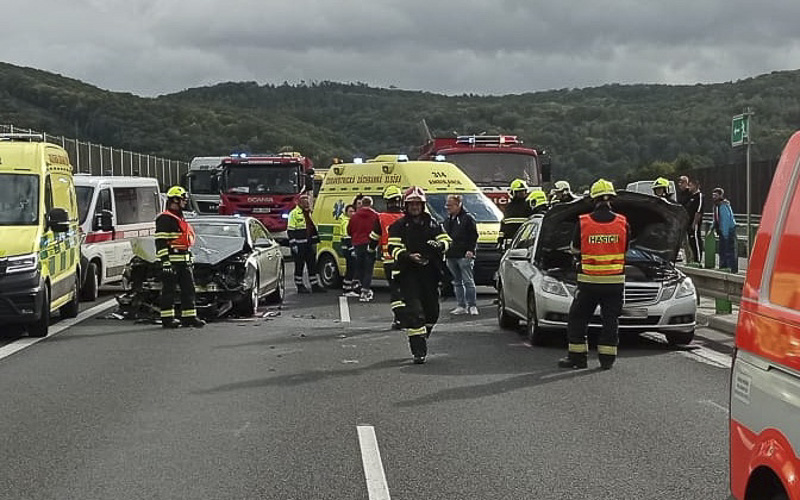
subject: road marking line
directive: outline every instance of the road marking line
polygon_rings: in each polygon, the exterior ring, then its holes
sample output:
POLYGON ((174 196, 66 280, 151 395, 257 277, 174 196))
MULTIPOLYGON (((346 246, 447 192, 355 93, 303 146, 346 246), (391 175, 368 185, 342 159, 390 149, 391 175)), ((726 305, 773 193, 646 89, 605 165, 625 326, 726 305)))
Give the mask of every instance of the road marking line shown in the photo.
POLYGON ((22 338, 0 348, 0 360, 35 344, 41 341, 54 336, 79 323, 95 315, 103 312, 117 305, 116 300, 112 298, 106 301, 80 313, 77 317, 62 321, 50 329, 48 336, 35 338, 31 337, 22 338))
POLYGON ((374 427, 370 425, 358 425, 357 428, 364 470, 366 478, 368 493, 369 500, 390 500, 390 496, 376 437, 374 427))
POLYGON ((347 297, 343 296, 339 296, 339 301, 340 317, 342 323, 347 323, 351 322, 349 307, 347 297))
POLYGON ((724 412, 724 413, 728 413, 728 408, 712 400, 700 400, 699 403, 711 406, 724 412))
POLYGON ((688 357, 706 364, 720 368, 730 369, 732 365, 732 359, 730 355, 722 353, 704 347, 700 347, 689 351, 678 351, 682 355, 688 357))

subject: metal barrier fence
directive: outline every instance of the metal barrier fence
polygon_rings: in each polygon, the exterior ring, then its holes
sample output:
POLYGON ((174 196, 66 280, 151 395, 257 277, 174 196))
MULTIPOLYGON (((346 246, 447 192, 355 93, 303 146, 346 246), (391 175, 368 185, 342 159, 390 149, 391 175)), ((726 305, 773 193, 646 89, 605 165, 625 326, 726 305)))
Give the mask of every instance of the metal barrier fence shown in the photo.
POLYGON ((134 176, 152 177, 158 179, 162 192, 176 184, 180 184, 184 174, 188 171, 189 164, 185 162, 134 152, 93 143, 18 127, 10 125, 0 125, 0 133, 27 133, 43 135, 45 141, 61 145, 66 150, 75 169, 75 173, 85 173, 93 175, 134 176))

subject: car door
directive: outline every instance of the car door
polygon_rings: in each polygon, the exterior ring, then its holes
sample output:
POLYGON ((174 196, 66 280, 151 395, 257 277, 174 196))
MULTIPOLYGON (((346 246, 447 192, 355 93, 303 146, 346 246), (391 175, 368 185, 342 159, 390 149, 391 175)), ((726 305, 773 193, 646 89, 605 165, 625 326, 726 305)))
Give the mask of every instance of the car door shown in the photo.
POLYGON ((508 308, 520 314, 524 314, 526 310, 527 291, 529 286, 530 278, 533 274, 532 255, 533 246, 539 225, 539 219, 532 219, 523 225, 513 240, 510 249, 518 251, 528 250, 527 259, 508 259, 507 277, 505 300, 508 308))
POLYGON ((250 228, 251 236, 254 248, 254 256, 258 264, 260 271, 260 282, 259 287, 261 292, 272 289, 275 285, 277 276, 276 260, 276 249, 278 245, 269 235, 267 230, 260 221, 252 220, 250 223, 250 228))

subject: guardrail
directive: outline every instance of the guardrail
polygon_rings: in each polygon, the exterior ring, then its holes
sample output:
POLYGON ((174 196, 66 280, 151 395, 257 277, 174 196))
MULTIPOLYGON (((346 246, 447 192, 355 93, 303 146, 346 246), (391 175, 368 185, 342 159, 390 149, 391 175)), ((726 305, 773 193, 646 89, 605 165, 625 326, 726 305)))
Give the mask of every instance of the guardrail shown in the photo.
POLYGON ((689 266, 679 265, 678 268, 691 278, 697 290, 698 294, 737 303, 741 301, 742 291, 745 279, 743 275, 724 272, 720 271, 689 266))

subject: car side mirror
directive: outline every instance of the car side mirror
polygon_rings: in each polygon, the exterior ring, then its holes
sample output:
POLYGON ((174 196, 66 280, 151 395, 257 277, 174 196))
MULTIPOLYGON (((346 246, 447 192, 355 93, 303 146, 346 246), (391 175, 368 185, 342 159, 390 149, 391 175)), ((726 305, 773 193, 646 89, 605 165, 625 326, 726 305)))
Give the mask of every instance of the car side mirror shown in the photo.
POLYGON ((111 211, 104 208, 100 213, 95 214, 93 224, 93 229, 102 231, 107 232, 113 231, 113 215, 111 211))
POLYGON ((513 260, 529 260, 529 250, 526 248, 515 248, 517 249, 512 249, 507 252, 508 259, 513 260))
POLYGON ((47 228, 55 232, 60 233, 69 231, 69 215, 65 209, 61 208, 52 208, 47 215, 47 228))

